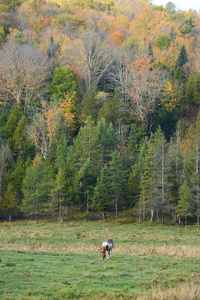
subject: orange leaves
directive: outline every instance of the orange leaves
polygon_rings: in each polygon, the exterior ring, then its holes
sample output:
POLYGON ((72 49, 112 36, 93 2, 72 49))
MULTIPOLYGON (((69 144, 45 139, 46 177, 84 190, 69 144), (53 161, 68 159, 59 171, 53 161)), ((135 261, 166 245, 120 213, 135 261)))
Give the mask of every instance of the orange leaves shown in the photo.
POLYGON ((60 99, 59 99, 57 103, 53 105, 49 106, 48 106, 46 102, 43 101, 42 103, 46 125, 47 135, 49 138, 51 140, 55 130, 55 128, 57 124, 59 116, 63 113, 65 120, 69 127, 73 126, 73 123, 76 115, 75 112, 75 106, 74 102, 73 97, 69 97, 68 95, 64 95, 66 96, 60 99))
POLYGON ((110 35, 110 39, 112 43, 116 46, 118 46, 122 44, 125 39, 127 31, 126 27, 123 25, 117 25, 117 26, 114 32, 110 35))

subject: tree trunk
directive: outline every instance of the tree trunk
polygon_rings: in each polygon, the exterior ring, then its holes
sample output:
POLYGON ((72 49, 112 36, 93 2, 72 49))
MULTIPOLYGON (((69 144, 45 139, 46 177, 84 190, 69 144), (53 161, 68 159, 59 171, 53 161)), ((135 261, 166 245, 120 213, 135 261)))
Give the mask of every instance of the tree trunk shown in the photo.
POLYGON ((37 187, 36 200, 36 224, 38 224, 38 188, 39 184, 38 181, 38 177, 37 180, 37 187))
POLYGON ((9 214, 9 221, 10 223, 12 219, 11 212, 9 214))
POLYGON ((68 204, 66 204, 66 214, 68 217, 69 213, 68 204))
POLYGON ((116 220, 118 217, 118 192, 116 192, 116 199, 115 204, 115 208, 116 220))
POLYGON ((200 223, 199 222, 199 216, 197 216, 197 225, 198 227, 200 223))
POLYGON ((60 219, 60 223, 63 223, 62 214, 62 204, 60 200, 60 211, 59 209, 60 213, 59 215, 60 219))
POLYGON ((140 207, 139 220, 138 220, 140 224, 141 222, 141 205, 140 207))
POLYGON ((187 216, 185 214, 185 226, 187 226, 187 216))
POLYGON ((162 224, 164 224, 164 212, 162 210, 162 224))
POLYGON ((143 224, 145 224, 145 207, 143 207, 143 224))
POLYGON ((106 219, 105 209, 104 208, 102 213, 103 217, 104 222, 106 219))
POLYGON ((87 214, 89 214, 89 190, 87 186, 87 214))
POLYGON ((153 222, 154 213, 154 209, 152 207, 151 209, 151 222, 153 222))

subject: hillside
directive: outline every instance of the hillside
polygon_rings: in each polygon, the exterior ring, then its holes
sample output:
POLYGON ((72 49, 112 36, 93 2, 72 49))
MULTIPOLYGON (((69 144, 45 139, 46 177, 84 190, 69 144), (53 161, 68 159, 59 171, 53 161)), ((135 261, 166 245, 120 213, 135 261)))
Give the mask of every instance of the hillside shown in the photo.
POLYGON ((4 218, 36 216, 37 222, 39 216, 59 216, 60 221, 68 214, 70 206, 88 214, 99 210, 106 219, 106 212, 113 212, 118 218, 118 212, 133 208, 134 214, 141 220, 154 220, 156 214, 164 223, 164 216, 173 216, 173 221, 178 222, 183 217, 199 224, 200 209, 199 188, 199 140, 200 130, 199 119, 200 91, 200 15, 195 11, 179 11, 171 1, 165 7, 153 5, 150 1, 140 0, 123 1, 71 0, 50 1, 40 0, 2 0, 0 6, 0 144, 0 217, 4 218))

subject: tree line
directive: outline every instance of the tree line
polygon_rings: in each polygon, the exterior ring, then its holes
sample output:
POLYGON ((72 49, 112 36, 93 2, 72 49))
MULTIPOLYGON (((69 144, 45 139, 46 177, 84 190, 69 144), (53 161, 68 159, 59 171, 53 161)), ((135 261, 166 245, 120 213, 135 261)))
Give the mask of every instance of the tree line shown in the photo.
POLYGON ((46 215, 59 218, 60 222, 68 215, 71 206, 88 215, 92 212, 99 211, 104 219, 109 212, 114 212, 116 219, 121 211, 131 209, 140 222, 159 219, 164 223, 166 216, 172 218, 173 222, 179 222, 184 218, 185 225, 189 216, 199 224, 200 207, 199 192, 199 91, 200 87, 199 72, 198 38, 199 18, 196 12, 179 12, 171 2, 164 7, 156 6, 147 1, 130 1, 129 6, 134 9, 135 15, 126 10, 126 5, 121 2, 121 6, 113 1, 71 1, 51 3, 35 1, 2 1, 0 8, 0 125, 0 217, 5 218, 34 216, 38 223, 38 218, 46 215))

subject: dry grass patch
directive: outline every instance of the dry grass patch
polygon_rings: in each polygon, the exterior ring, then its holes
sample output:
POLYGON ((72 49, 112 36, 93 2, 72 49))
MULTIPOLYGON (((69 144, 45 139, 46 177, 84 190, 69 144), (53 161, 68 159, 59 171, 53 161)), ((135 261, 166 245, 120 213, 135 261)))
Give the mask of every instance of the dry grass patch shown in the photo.
MULTIPOLYGON (((200 247, 198 246, 156 246, 147 246, 136 244, 132 246, 128 246, 118 245, 113 248, 113 253, 119 254, 148 255, 162 255, 166 256, 187 257, 200 257, 200 247)), ((29 251, 35 250, 40 251, 63 252, 86 253, 101 253, 101 243, 97 244, 97 243, 90 245, 80 242, 73 244, 69 244, 65 243, 57 245, 52 244, 38 243, 32 243, 22 244, 13 242, 8 244, 0 244, 0 250, 6 250, 29 251)))
POLYGON ((184 283, 175 288, 170 288, 166 290, 154 289, 152 289, 152 291, 150 295, 142 295, 137 297, 137 300, 199 300, 200 298, 200 286, 193 283, 184 283))

